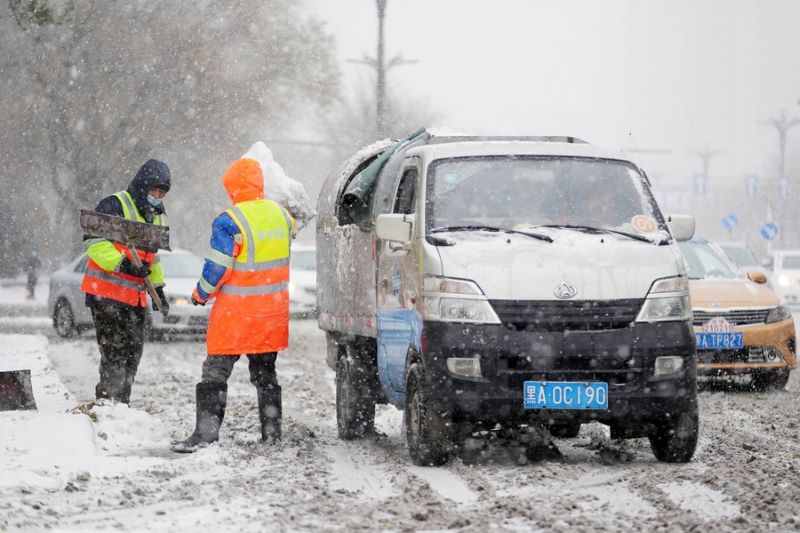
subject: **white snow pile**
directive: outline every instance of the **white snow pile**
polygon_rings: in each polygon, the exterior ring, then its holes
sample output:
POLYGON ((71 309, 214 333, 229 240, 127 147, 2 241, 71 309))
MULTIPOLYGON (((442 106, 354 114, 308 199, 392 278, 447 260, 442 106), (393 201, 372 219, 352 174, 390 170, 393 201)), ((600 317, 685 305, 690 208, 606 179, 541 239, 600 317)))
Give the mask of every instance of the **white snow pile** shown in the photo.
POLYGON ((303 185, 299 182, 289 177, 281 166, 275 160, 271 150, 265 143, 258 141, 241 157, 252 159, 258 162, 262 170, 264 177, 265 194, 267 198, 281 204, 298 222, 298 230, 308 224, 316 215, 314 207, 303 185))
POLYGON ((98 476, 115 475, 134 470, 151 460, 143 457, 137 460, 130 457, 131 452, 149 448, 166 449, 169 443, 168 431, 148 413, 134 409, 122 404, 89 405, 76 408, 76 403, 60 380, 47 355, 48 341, 41 335, 0 335, 0 370, 30 369, 32 390, 37 406, 36 410, 0 412, 0 456, 2 460, 2 474, 0 478, 0 491, 25 487, 51 489, 60 489, 72 480, 89 472, 98 476))

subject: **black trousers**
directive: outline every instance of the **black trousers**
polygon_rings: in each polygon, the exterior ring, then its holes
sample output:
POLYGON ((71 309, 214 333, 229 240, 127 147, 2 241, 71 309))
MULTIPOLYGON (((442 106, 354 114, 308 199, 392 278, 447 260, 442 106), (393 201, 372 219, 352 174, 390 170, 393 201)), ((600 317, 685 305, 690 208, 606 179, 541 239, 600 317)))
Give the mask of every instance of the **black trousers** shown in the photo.
MULTIPOLYGON (((258 354, 247 354, 251 382, 255 387, 268 388, 277 387, 278 383, 275 367, 277 352, 258 354)), ((202 381, 226 384, 232 372, 235 363, 239 360, 240 356, 216 355, 208 355, 202 366, 202 381)))
POLYGON ((96 388, 96 399, 110 399, 129 404, 131 390, 143 351, 146 311, 145 307, 115 306, 95 306, 91 308, 101 357, 99 369, 100 378, 96 388))

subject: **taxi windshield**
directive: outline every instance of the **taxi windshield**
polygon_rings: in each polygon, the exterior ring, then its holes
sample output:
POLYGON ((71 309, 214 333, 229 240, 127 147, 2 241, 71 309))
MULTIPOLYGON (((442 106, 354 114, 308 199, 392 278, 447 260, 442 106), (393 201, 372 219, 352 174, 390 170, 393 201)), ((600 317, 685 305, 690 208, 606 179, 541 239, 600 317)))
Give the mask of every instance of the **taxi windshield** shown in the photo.
POLYGON ((691 241, 678 243, 686 264, 688 277, 692 279, 718 278, 725 279, 736 277, 736 274, 727 260, 706 242, 696 242, 691 241))
POLYGON ((545 226, 581 227, 620 231, 660 239, 668 235, 663 219, 645 183, 644 177, 632 166, 623 162, 603 159, 531 156, 491 156, 444 159, 432 162, 428 174, 426 204, 426 227, 428 232, 450 228, 473 228, 486 227, 510 230, 525 230, 545 226))

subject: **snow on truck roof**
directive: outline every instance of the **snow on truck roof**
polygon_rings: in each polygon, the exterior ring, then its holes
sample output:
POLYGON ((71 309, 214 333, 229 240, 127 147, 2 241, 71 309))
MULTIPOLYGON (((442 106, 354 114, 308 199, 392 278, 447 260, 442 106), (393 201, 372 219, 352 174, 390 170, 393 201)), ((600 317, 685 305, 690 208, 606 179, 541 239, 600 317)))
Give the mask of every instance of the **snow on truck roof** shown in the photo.
POLYGON ((457 157, 504 155, 533 155, 579 157, 610 159, 635 163, 621 151, 597 147, 574 137, 486 137, 464 136, 450 136, 446 137, 433 137, 424 144, 412 147, 407 151, 405 155, 418 155, 429 160, 435 159, 457 157))

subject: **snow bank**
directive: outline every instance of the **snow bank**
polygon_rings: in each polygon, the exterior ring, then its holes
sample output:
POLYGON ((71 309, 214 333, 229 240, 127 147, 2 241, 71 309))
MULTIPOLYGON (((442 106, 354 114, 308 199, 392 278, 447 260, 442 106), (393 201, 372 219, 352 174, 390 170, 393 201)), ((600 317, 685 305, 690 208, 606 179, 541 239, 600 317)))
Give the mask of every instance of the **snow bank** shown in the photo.
POLYGON ((287 176, 281 165, 276 162, 270 149, 267 145, 259 141, 252 145, 242 157, 252 159, 258 162, 264 175, 265 193, 266 197, 284 206, 298 222, 298 230, 306 225, 316 216, 316 212, 310 199, 303 185, 297 181, 287 176))

